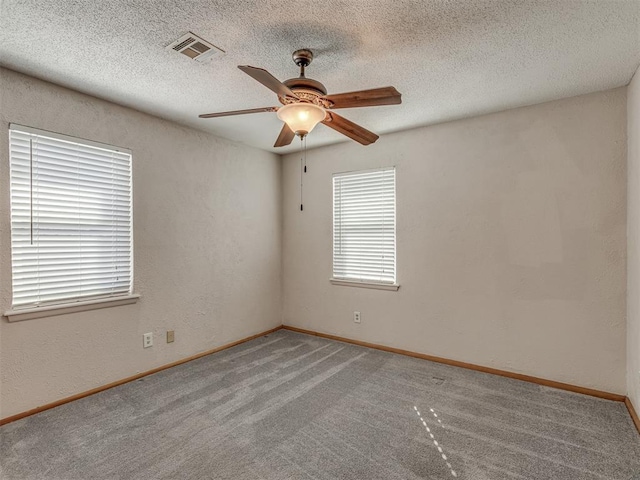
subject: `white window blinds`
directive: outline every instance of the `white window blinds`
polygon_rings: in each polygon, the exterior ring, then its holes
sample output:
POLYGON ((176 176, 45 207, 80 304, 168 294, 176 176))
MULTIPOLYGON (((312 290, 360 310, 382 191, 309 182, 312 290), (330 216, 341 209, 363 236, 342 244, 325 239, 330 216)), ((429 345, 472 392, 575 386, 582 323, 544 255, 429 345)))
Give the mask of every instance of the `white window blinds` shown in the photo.
POLYGON ((19 126, 10 125, 11 236, 13 308, 23 308, 131 294, 132 286, 132 198, 131 153, 125 150, 19 126))
POLYGON ((395 284, 396 278, 395 199, 395 167, 368 171, 334 174, 333 179, 333 278, 354 281, 395 284))

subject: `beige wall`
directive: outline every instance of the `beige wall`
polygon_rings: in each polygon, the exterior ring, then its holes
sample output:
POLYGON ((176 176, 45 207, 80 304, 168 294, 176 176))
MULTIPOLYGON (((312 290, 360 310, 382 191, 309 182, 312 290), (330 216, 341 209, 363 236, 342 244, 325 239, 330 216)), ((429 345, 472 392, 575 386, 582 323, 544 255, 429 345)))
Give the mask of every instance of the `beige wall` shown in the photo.
MULTIPOLYGON (((309 171, 304 178, 304 213, 299 210, 299 154, 286 155, 283 166, 283 253, 284 323, 295 326, 621 394, 625 394, 626 194, 626 88, 622 88, 384 136, 370 148, 350 142, 307 152, 309 171), (397 167, 397 267, 400 290, 395 292, 331 285, 332 173, 392 165, 397 167), (362 311, 362 324, 356 325, 352 319, 354 310, 362 311)), ((380 116, 388 109, 401 107, 379 107, 380 116)))
POLYGON ((628 395, 638 412, 640 412, 640 67, 628 87, 627 107, 628 157, 628 257, 627 272, 628 276, 627 291, 627 383, 628 395))
MULTIPOLYGON (((0 161, 0 312, 10 308, 10 246, 7 124, 11 122, 131 148, 134 156, 135 290, 143 295, 139 304, 13 323, 0 320, 0 419, 158 366, 285 323, 296 326, 594 388, 631 395, 637 406, 640 400, 639 296, 629 295, 628 359, 625 355, 626 88, 620 89, 384 136, 370 148, 348 142, 307 152, 309 171, 305 176, 305 211, 299 211, 299 154, 285 156, 282 171, 277 156, 227 141, 0 68, 0 161), (330 285, 331 265, 331 173, 388 165, 397 165, 398 206, 398 293, 330 285), (142 333, 155 332, 155 347, 142 349, 142 333), (176 330, 176 343, 164 344, 164 331, 176 330), (362 312, 362 325, 351 321, 354 309, 362 312)), ((640 85, 637 76, 628 92, 630 221, 639 215, 640 176, 640 85)), ((638 258, 640 222, 629 221, 629 292, 638 291, 638 258)))
POLYGON ((135 272, 135 291, 142 295, 139 304, 13 323, 0 319, 0 414, 1 418, 150 369, 277 326, 281 323, 281 230, 280 163, 279 156, 246 147, 6 70, 0 70, 0 230, 0 313, 8 310, 11 302, 10 280, 9 173, 7 125, 11 122, 130 148, 133 152, 135 272), (142 349, 142 333, 155 332, 154 347, 142 349), (164 338, 166 329, 175 329, 176 342, 167 345, 164 338))

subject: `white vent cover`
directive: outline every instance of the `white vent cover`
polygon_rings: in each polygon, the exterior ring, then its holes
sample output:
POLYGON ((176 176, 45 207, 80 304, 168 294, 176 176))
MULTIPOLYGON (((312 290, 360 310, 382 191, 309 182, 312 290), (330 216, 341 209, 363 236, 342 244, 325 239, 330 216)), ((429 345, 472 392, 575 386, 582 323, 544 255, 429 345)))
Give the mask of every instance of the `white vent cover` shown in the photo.
POLYGON ((176 51, 198 62, 203 63, 210 61, 213 56, 219 53, 224 53, 224 51, 191 32, 190 31, 167 46, 166 49, 176 51))

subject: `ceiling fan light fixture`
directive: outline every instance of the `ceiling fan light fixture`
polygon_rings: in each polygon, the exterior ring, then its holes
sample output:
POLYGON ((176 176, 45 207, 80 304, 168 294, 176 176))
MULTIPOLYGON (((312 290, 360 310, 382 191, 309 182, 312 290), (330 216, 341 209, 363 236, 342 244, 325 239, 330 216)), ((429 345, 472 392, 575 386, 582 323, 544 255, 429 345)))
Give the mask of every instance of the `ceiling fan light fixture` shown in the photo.
POLYGON ((369 107, 385 105, 396 105, 401 103, 401 95, 393 86, 328 95, 325 86, 318 81, 306 77, 304 70, 312 61, 313 55, 310 50, 301 49, 294 52, 293 57, 294 61, 300 68, 300 76, 281 82, 265 69, 246 65, 239 65, 238 68, 277 95, 282 107, 267 107, 203 114, 199 118, 212 118, 263 112, 277 112, 278 117, 284 123, 273 147, 283 147, 291 144, 296 135, 303 139, 320 122, 339 133, 344 135, 363 145, 370 145, 380 138, 376 134, 334 112, 338 108, 369 107))
POLYGON ((311 132, 316 125, 325 119, 326 114, 325 109, 314 104, 308 103, 293 103, 284 106, 278 109, 277 114, 278 118, 287 124, 294 133, 299 136, 304 136, 311 132))

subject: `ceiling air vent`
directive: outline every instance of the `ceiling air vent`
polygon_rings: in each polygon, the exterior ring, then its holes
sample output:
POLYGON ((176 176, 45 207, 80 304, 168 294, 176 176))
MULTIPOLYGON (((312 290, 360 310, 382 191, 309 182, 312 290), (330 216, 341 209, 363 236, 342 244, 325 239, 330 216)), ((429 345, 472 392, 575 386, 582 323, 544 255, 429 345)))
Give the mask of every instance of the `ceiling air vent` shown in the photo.
POLYGON ((188 33, 179 38, 167 46, 166 49, 176 51, 200 63, 207 63, 215 54, 224 53, 224 51, 194 34, 191 32, 188 33))

